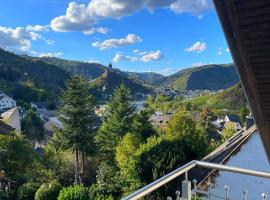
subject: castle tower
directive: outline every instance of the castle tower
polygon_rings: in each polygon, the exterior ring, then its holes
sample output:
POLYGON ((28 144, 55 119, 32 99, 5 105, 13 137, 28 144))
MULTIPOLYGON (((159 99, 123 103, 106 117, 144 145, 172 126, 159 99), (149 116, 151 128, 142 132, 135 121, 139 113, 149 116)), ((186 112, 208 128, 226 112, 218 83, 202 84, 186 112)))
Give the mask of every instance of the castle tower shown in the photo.
POLYGON ((112 68, 112 64, 110 62, 108 66, 109 70, 113 69, 112 68))

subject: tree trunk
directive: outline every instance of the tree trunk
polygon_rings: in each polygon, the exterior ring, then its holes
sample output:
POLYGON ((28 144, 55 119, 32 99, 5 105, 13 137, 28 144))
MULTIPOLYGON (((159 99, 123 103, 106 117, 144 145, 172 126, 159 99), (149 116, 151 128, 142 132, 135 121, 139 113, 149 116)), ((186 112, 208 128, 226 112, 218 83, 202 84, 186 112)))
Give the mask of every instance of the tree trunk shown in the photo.
POLYGON ((85 152, 82 152, 82 162, 81 175, 81 180, 83 184, 84 182, 84 177, 85 163, 85 152))
POLYGON ((75 179, 74 183, 76 184, 80 183, 78 182, 79 168, 79 153, 77 148, 75 151, 75 179))

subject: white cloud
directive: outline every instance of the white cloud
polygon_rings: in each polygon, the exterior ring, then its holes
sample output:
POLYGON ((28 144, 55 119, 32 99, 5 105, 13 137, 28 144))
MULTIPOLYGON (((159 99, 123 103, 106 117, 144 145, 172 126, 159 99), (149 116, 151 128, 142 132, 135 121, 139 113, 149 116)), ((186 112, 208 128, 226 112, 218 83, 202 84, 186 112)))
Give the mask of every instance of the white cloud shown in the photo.
POLYGON ((33 25, 35 26, 31 25, 27 25, 26 30, 29 31, 40 32, 45 31, 49 31, 49 25, 41 26, 43 25, 33 25))
POLYGON ((121 47, 121 46, 125 46, 140 42, 143 40, 138 36, 134 34, 128 34, 125 38, 115 39, 111 39, 105 40, 101 42, 96 42, 92 43, 92 46, 100 49, 101 50, 112 48, 121 47))
POLYGON ((224 53, 230 53, 230 52, 229 48, 225 48, 225 50, 223 47, 219 47, 217 50, 217 54, 216 52, 217 55, 222 55, 224 53))
POLYGON ((134 52, 133 53, 137 55, 142 56, 148 53, 147 51, 141 51, 137 49, 136 49, 132 51, 134 52))
POLYGON ((116 53, 113 59, 113 62, 116 63, 120 62, 121 61, 125 61, 134 62, 138 61, 138 58, 137 57, 127 56, 124 55, 120 53, 116 53))
POLYGON ((93 57, 89 58, 91 59, 84 61, 87 63, 101 63, 100 60, 98 60, 93 57))
POLYGON ((138 0, 134 1, 120 0, 92 0, 88 6, 88 12, 89 12, 97 16, 104 17, 116 18, 120 18, 124 16, 130 15, 137 11, 144 9, 147 9, 152 11, 157 8, 168 8, 172 10, 177 13, 182 13, 186 12, 191 14, 198 15, 212 8, 213 6, 211 0, 138 0))
POLYGON ((145 51, 140 51, 142 52, 138 52, 138 55, 142 55, 140 56, 145 55, 149 52, 145 51))
POLYGON ((203 65, 205 65, 201 62, 197 62, 199 63, 194 63, 193 62, 192 67, 199 67, 203 65))
POLYGON ((222 55, 223 53, 223 48, 221 47, 217 49, 217 55, 222 55))
POLYGON ((205 42, 201 42, 199 41, 195 43, 190 47, 186 48, 185 51, 190 52, 195 52, 200 53, 206 50, 207 48, 207 44, 205 42))
POLYGON ((170 5, 170 8, 177 13, 183 13, 185 12, 193 14, 199 16, 200 19, 202 16, 200 14, 205 12, 213 7, 212 1, 210 0, 178 0, 176 1, 170 5))
POLYGON ((88 8, 89 12, 90 12, 97 16, 104 17, 116 18, 120 18, 124 16, 129 15, 140 9, 144 8, 145 6, 146 1, 144 0, 129 1, 125 0, 93 0, 89 3, 88 8))
POLYGON ((141 61, 145 62, 156 61, 160 60, 164 57, 163 56, 160 50, 156 50, 158 51, 152 51, 143 56, 142 55, 141 61))
POLYGON ((59 57, 63 55, 63 53, 61 52, 56 52, 54 53, 50 52, 46 52, 48 53, 42 52, 31 51, 30 50, 29 55, 37 57, 59 57))
POLYGON ((75 2, 71 2, 68 7, 66 11, 66 14, 55 18, 52 20, 50 25, 53 30, 56 31, 60 32, 77 31, 88 32, 92 30, 92 26, 94 22, 94 16, 89 13, 87 8, 85 4, 80 5, 75 2))
POLYGON ((133 1, 129 0, 91 0, 88 5, 78 3, 74 2, 69 3, 67 10, 65 15, 58 16, 53 19, 50 24, 51 28, 55 31, 62 32, 75 31, 79 31, 83 32, 87 34, 100 31, 94 31, 93 25, 100 19, 105 18, 121 18, 125 16, 130 15, 140 10, 146 9, 152 12, 157 8, 162 8, 169 9, 177 13, 190 13, 199 17, 202 18, 202 14, 213 7, 211 0, 137 0, 133 1))
POLYGON ((47 39, 45 39, 45 41, 48 45, 52 45, 56 42, 55 41, 47 39))
POLYGON ((87 35, 89 35, 93 34, 97 32, 97 33, 106 34, 110 31, 108 28, 104 27, 96 27, 98 28, 93 28, 87 31, 82 32, 87 35))
POLYGON ((38 53, 38 56, 41 57, 59 57, 63 55, 63 53, 62 52, 50 53, 52 52, 49 52, 45 53, 38 53))
POLYGON ((31 31, 27 31, 25 28, 19 27, 18 27, 14 29, 6 27, 0 26, 0 48, 1 48, 12 51, 21 51, 25 52, 29 50, 31 47, 31 42, 40 39, 41 37, 40 35, 36 33, 31 31))
POLYGON ((177 72, 177 70, 173 68, 168 67, 168 68, 161 69, 158 73, 159 73, 166 76, 170 75, 176 72, 177 72))

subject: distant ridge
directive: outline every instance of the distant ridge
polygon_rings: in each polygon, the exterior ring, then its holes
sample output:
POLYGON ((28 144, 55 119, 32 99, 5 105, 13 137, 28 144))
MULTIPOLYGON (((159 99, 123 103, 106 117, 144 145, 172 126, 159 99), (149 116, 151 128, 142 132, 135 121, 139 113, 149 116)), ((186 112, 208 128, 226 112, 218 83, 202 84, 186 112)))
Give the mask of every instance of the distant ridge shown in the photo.
POLYGON ((0 48, 0 91, 3 91, 17 100, 21 100, 26 102, 37 101, 56 101, 58 97, 61 92, 65 87, 65 81, 70 77, 69 73, 59 67, 55 65, 46 63, 38 60, 34 60, 30 58, 26 58, 4 50, 0 48))
POLYGON ((190 68, 182 70, 170 76, 163 78, 163 80, 160 80, 160 85, 170 87, 181 91, 186 90, 217 90, 229 88, 239 82, 239 78, 235 66, 232 64, 226 64, 220 65, 212 64, 210 65, 206 65, 194 68, 190 68))
POLYGON ((39 58, 34 58, 45 62, 48 63, 56 65, 68 72, 73 74, 80 75, 86 78, 91 80, 97 78, 102 75, 105 71, 107 67, 101 64, 97 63, 92 63, 76 61, 67 60, 54 57, 43 57, 39 58))

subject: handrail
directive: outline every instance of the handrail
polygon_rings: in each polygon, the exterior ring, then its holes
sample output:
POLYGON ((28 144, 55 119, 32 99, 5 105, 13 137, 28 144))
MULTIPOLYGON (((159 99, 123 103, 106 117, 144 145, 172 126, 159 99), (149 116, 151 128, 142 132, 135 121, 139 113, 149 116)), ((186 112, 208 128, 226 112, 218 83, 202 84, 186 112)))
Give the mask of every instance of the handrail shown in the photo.
POLYGON ((155 190, 169 182, 175 178, 183 174, 196 166, 196 161, 192 161, 164 176, 157 180, 144 187, 124 198, 122 199, 125 200, 136 200, 141 198, 145 196, 155 190))
POLYGON ((218 170, 230 172, 234 173, 238 173, 252 176, 256 176, 258 177, 270 179, 270 174, 269 172, 265 172, 252 170, 236 167, 226 166, 226 165, 210 163, 211 162, 196 161, 196 166, 200 167, 204 167, 205 168, 218 170))
POLYGON ((230 172, 234 173, 238 173, 247 175, 261 177, 270 179, 270 173, 266 172, 260 171, 251 170, 237 167, 233 167, 220 164, 216 164, 208 162, 194 160, 190 162, 181 167, 166 175, 157 180, 142 188, 138 190, 124 198, 121 200, 136 200, 141 198, 159 188, 172 180, 188 171, 193 168, 197 166, 197 167, 201 167, 205 168, 218 170, 230 172))

